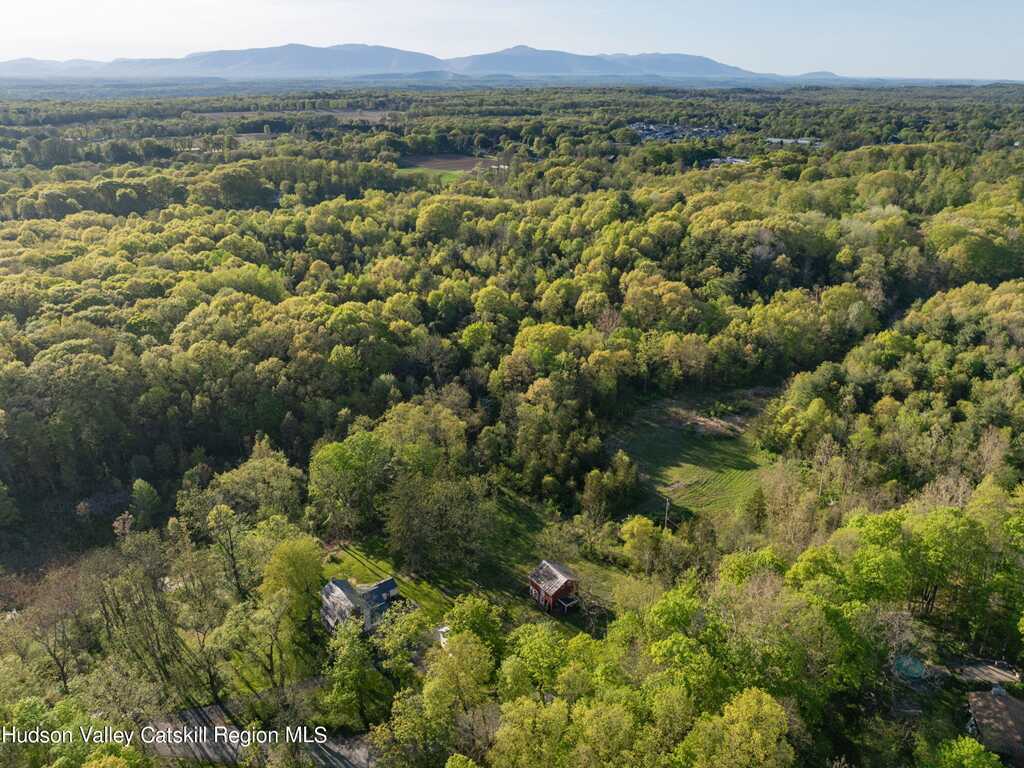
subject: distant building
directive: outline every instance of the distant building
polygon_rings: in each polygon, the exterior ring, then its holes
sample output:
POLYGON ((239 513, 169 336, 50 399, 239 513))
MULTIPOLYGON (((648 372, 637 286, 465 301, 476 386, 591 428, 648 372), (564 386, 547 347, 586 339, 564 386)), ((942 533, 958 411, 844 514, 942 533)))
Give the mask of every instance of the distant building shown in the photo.
POLYGON ((577 590, 578 586, 578 580, 576 576, 570 569, 563 565, 552 561, 543 560, 529 576, 529 587, 531 595, 541 607, 548 611, 555 611, 563 614, 578 604, 577 590))
POLYGON ((694 126, 652 123, 644 121, 629 123, 628 128, 636 134, 641 142, 656 140, 671 141, 686 139, 706 139, 721 138, 731 132, 730 128, 715 126, 694 126))
POLYGON ((1007 694, 1006 690, 1000 686, 995 686, 990 692, 968 692, 968 700, 973 725, 976 730, 978 738, 987 749, 1003 758, 1014 768, 1024 768, 1024 702, 1007 694))
POLYGON ((360 619, 366 632, 370 632, 376 627, 387 608, 399 595, 397 584, 392 576, 371 585, 354 585, 346 579, 333 579, 324 586, 321 592, 321 618, 327 629, 333 632, 339 624, 354 616, 360 619))
POLYGON ((823 146, 823 142, 819 139, 814 137, 788 138, 773 137, 767 137, 763 140, 767 143, 779 146, 801 146, 806 147, 819 148, 823 146))
POLYGON ((747 159, 728 156, 723 158, 713 158, 708 161, 708 167, 716 167, 730 165, 747 165, 751 162, 747 159))

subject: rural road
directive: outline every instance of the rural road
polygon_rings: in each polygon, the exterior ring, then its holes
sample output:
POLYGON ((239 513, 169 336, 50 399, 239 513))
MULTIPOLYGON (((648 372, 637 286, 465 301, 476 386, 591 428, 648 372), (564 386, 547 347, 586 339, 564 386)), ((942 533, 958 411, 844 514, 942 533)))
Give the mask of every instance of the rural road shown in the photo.
MULTIPOLYGON (((225 765, 235 765, 240 757, 241 749, 236 745, 223 740, 213 740, 214 727, 222 726, 233 732, 240 731, 230 714, 222 705, 212 705, 205 707, 186 710, 155 720, 151 725, 158 730, 178 731, 206 726, 208 737, 205 741, 194 744, 152 744, 147 747, 151 752, 162 758, 173 759, 185 759, 225 765)), ((368 739, 364 736, 347 738, 332 737, 323 745, 310 744, 308 750, 318 767, 325 768, 371 768, 368 739)))

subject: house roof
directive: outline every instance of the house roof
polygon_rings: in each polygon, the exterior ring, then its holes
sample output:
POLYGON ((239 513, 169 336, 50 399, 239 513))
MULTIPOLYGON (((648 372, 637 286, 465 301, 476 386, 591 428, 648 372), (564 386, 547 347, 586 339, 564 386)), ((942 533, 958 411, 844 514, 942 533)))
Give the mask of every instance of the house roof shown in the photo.
POLYGON ((384 612, 397 592, 397 583, 393 577, 388 577, 372 585, 355 585, 345 578, 332 579, 321 589, 321 614, 332 629, 336 624, 355 614, 367 617, 367 621, 373 621, 384 612))
POLYGON ((388 601, 394 591, 398 588, 394 577, 388 577, 372 585, 358 587, 359 592, 370 607, 374 607, 382 604, 388 601))
POLYGON ((547 560, 543 560, 530 574, 530 580, 537 584, 539 588, 548 594, 553 594, 568 582, 577 580, 576 576, 571 569, 557 562, 547 560))
POLYGON ((363 609, 367 604, 357 590, 346 579, 331 579, 321 591, 322 605, 335 619, 348 617, 357 609, 363 609))
POLYGON ((1011 759, 1013 765, 1019 768, 1024 768, 1024 702, 1008 695, 1004 691, 968 692, 968 700, 971 712, 978 727, 980 739, 989 750, 1011 759))

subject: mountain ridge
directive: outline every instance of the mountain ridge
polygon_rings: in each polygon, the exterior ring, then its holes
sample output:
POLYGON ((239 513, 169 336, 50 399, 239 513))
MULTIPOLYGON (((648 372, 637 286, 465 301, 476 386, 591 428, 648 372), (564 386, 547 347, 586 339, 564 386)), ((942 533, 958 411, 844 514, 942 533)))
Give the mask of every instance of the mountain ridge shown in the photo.
POLYGON ((471 77, 502 75, 523 78, 575 77, 646 78, 714 78, 773 79, 781 76, 753 72, 703 56, 679 53, 605 54, 580 54, 520 45, 492 52, 443 59, 428 54, 385 46, 347 43, 323 47, 293 43, 271 47, 201 51, 176 58, 117 58, 106 62, 77 59, 62 61, 26 57, 0 62, 0 78, 97 78, 114 79, 216 77, 234 80, 257 79, 344 79, 374 76, 408 76, 426 72, 444 72, 471 77))

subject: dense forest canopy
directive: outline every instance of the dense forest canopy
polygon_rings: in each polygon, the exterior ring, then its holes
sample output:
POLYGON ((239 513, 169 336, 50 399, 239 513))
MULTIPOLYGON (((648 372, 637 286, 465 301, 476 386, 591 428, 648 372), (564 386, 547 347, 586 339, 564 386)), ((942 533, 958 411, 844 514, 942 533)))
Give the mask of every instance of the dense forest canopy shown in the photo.
MULTIPOLYGON (((898 659, 1019 658, 1024 620, 1024 88, 988 87, 694 91, 647 89, 385 90, 108 100, 0 101, 0 610, 0 723, 141 725, 172 709, 232 701, 252 724, 318 723, 343 740, 367 732, 379 766, 921 766, 947 768, 1000 764, 963 730, 963 689, 950 678, 933 684, 917 717, 900 717, 898 659), (752 486, 715 513, 651 497, 650 472, 620 436, 636 409, 699 402, 705 422, 742 424, 760 452, 752 486), (404 598, 368 637, 355 622, 328 634, 320 622, 320 590, 328 576, 359 577, 372 561, 400 574, 404 598), (582 612, 552 622, 525 599, 524 570, 544 556, 570 561, 582 574, 582 612)), ((67 749, 26 746, 0 751, 0 766, 115 768, 156 764, 135 746, 67 749)), ((301 748, 246 753, 247 765, 304 765, 301 748)))

